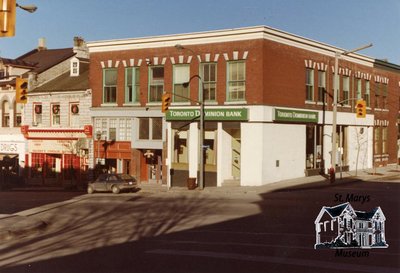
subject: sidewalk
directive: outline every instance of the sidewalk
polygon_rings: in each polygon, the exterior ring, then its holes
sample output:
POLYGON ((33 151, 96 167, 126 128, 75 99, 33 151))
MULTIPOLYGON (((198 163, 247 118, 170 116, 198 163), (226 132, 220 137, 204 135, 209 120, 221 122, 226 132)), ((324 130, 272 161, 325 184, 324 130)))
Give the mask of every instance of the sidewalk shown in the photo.
MULTIPOLYGON (((190 190, 184 187, 177 187, 169 188, 165 185, 157 184, 147 184, 143 183, 139 185, 140 189, 139 194, 177 194, 209 196, 216 198, 256 198, 262 193, 270 192, 292 188, 306 188, 312 186, 313 188, 324 187, 328 187, 332 186, 328 178, 319 175, 317 176, 312 176, 280 181, 275 183, 259 186, 218 187, 207 187, 202 190, 198 189, 190 190)), ((0 241, 2 241, 22 236, 45 229, 48 223, 43 222, 37 215, 26 216, 20 213, 16 213, 11 215, 0 215, 0 241)), ((400 172, 400 167, 396 165, 390 165, 390 166, 373 169, 363 170, 359 170, 356 175, 356 171, 347 172, 343 172, 341 179, 339 172, 334 185, 348 182, 350 180, 356 179, 366 181, 399 176, 400 172)), ((36 209, 39 214, 41 208, 46 209, 50 204, 36 209)))

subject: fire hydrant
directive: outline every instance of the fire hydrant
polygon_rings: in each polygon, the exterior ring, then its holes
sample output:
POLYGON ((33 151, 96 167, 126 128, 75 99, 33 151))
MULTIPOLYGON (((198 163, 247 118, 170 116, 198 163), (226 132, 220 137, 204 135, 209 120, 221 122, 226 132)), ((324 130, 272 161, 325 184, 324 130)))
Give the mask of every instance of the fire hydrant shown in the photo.
POLYGON ((329 173, 330 183, 334 183, 335 181, 335 170, 333 167, 329 169, 329 173))

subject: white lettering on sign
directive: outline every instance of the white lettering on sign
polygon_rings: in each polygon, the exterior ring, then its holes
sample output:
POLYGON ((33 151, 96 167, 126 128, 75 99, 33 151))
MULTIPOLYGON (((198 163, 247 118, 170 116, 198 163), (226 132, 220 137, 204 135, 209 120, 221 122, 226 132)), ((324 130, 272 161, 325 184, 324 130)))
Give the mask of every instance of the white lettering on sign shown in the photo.
POLYGON ((0 144, 0 152, 17 152, 17 144, 8 144, 2 143, 4 144, 0 144))

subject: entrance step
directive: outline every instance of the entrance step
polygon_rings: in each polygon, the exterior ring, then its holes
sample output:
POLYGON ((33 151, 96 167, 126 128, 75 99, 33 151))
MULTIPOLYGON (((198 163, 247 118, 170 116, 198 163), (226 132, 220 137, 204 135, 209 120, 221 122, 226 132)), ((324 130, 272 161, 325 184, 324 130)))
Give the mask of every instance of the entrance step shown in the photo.
POLYGON ((238 179, 233 179, 229 180, 224 180, 223 184, 222 182, 222 187, 240 187, 240 180, 238 179))

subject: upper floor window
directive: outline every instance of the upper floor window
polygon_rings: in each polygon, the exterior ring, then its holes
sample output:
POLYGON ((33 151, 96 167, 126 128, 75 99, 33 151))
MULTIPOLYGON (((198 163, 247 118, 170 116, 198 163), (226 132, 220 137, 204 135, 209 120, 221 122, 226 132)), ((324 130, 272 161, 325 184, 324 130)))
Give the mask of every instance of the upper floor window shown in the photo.
POLYGON ((56 125, 60 125, 60 105, 58 104, 52 104, 51 107, 52 110, 51 115, 52 126, 56 125))
POLYGON ((310 68, 306 68, 306 101, 313 101, 314 99, 314 70, 310 68))
POLYGON ((366 106, 369 107, 370 107, 370 81, 366 80, 368 81, 365 81, 365 86, 364 99, 366 102, 366 106))
POLYGON ((245 88, 246 84, 245 69, 245 61, 236 61, 234 62, 229 62, 228 65, 227 89, 228 87, 227 96, 227 100, 230 101, 241 101, 245 100, 245 88))
MULTIPOLYGON (((348 76, 343 76, 343 94, 342 103, 345 105, 349 105, 349 101, 350 97, 349 98, 350 90, 350 77, 348 76)), ((338 97, 338 101, 339 103, 339 99, 338 97)))
POLYGON ((174 90, 173 95, 173 101, 176 102, 188 102, 189 96, 190 98, 189 90, 189 86, 185 86, 182 84, 189 82, 190 76, 190 69, 189 65, 174 65, 173 70, 174 90))
POLYGON ((388 93, 387 88, 387 84, 382 84, 382 107, 383 109, 387 109, 388 108, 387 101, 387 97, 388 93))
POLYGON ((125 101, 126 103, 130 103, 139 102, 140 94, 140 72, 139 67, 129 67, 125 69, 125 101))
POLYGON ((42 104, 34 103, 33 106, 33 126, 36 126, 42 124, 42 104))
POLYGON ((142 140, 161 140, 162 138, 162 118, 150 118, 144 117, 146 118, 139 118, 139 139, 142 140))
POLYGON ((77 103, 71 103, 70 106, 70 111, 69 115, 70 125, 72 127, 79 127, 79 113, 80 109, 79 108, 79 104, 77 103))
POLYGON ((4 101, 2 104, 2 127, 10 127, 10 105, 8 101, 4 101))
POLYGON ((161 98, 163 93, 164 87, 164 67, 162 66, 155 66, 153 67, 149 67, 149 102, 161 102, 161 98))
POLYGON ((215 63, 204 63, 202 64, 201 65, 201 77, 203 81, 203 85, 204 99, 206 101, 215 101, 216 99, 216 91, 217 71, 217 64, 215 63))
POLYGON ((116 103, 117 89, 117 69, 113 68, 108 68, 103 70, 103 103, 116 103))
POLYGON ((375 101, 374 108, 378 109, 381 108, 380 103, 380 83, 376 82, 375 85, 375 101))
POLYGON ((357 79, 356 82, 356 95, 357 99, 361 99, 362 97, 362 83, 361 79, 357 79))
POLYGON ((14 103, 14 127, 20 127, 22 123, 22 104, 18 103, 14 103))
POLYGON ((318 102, 324 102, 325 93, 326 89, 326 72, 324 71, 318 71, 318 102))

